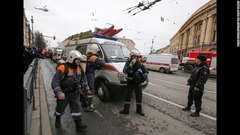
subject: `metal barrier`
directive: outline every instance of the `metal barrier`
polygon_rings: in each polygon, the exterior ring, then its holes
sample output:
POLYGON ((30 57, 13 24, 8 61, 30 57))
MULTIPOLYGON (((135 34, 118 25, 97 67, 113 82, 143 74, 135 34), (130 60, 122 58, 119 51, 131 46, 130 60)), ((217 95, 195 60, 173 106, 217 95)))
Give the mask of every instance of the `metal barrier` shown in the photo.
POLYGON ((28 70, 25 72, 24 77, 23 89, 24 95, 24 135, 29 135, 30 129, 31 119, 32 115, 32 111, 35 110, 35 104, 34 89, 36 89, 36 77, 38 62, 38 58, 35 58, 29 66, 28 70))

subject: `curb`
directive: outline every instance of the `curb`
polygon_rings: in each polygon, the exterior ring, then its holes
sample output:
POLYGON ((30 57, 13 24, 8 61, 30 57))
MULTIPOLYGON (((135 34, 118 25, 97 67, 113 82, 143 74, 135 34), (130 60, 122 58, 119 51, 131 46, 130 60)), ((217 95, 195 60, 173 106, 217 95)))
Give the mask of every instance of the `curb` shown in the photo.
POLYGON ((49 117, 47 104, 46 100, 45 91, 43 83, 43 78, 39 64, 42 61, 39 61, 37 68, 36 83, 36 87, 34 91, 35 101, 35 108, 32 113, 32 116, 30 128, 30 135, 52 135, 51 126, 49 117))

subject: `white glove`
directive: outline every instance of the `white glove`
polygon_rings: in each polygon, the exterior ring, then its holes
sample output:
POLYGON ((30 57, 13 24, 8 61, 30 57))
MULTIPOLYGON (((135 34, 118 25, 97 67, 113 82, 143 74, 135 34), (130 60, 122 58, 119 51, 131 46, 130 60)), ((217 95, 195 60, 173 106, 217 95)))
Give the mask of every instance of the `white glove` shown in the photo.
POLYGON ((137 59, 133 59, 130 63, 129 66, 131 67, 135 64, 136 60, 137 59))
POLYGON ((85 55, 81 55, 83 56, 79 59, 82 61, 87 61, 87 56, 85 55))

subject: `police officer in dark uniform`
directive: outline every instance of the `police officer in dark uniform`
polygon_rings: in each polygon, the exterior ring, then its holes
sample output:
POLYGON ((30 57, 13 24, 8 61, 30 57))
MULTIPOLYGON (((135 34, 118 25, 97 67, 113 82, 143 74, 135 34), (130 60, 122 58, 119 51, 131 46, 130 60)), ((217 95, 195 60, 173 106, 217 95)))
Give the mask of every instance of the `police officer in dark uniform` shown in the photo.
POLYGON ((201 114, 199 114, 202 109, 201 107, 202 105, 202 98, 204 91, 204 86, 209 77, 210 71, 208 66, 206 62, 207 59, 205 55, 198 55, 196 58, 196 67, 193 69, 189 78, 187 81, 189 82, 186 84, 190 86, 188 94, 188 99, 187 106, 181 110, 186 111, 190 111, 194 100, 196 110, 195 111, 195 112, 190 114, 190 116, 195 117, 197 117, 201 114))
POLYGON ((141 89, 142 78, 143 74, 147 74, 148 72, 144 66, 138 59, 138 54, 134 52, 132 52, 131 51, 129 60, 126 62, 123 71, 126 75, 127 73, 127 88, 125 92, 125 100, 124 109, 119 112, 121 114, 129 114, 129 110, 131 101, 131 98, 133 90, 134 90, 136 99, 136 112, 142 116, 145 116, 144 112, 142 110, 142 87, 141 89))

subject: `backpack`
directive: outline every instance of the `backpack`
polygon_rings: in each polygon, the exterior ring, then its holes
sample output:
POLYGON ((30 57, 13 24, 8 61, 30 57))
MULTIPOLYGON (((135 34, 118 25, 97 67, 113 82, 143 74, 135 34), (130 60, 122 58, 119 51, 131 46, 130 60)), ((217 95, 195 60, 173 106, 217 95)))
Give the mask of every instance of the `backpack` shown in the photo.
POLYGON ((141 74, 143 73, 141 73, 137 71, 136 71, 133 76, 133 79, 134 83, 141 83, 142 81, 141 74))
POLYGON ((135 72, 133 78, 134 82, 137 83, 142 83, 147 80, 148 76, 148 74, 146 73, 149 73, 143 70, 144 71, 139 71, 139 70, 135 72))

